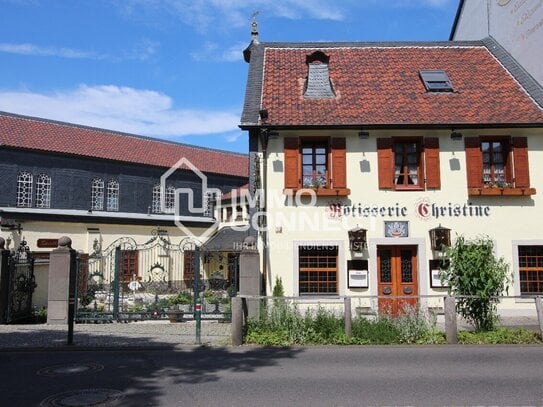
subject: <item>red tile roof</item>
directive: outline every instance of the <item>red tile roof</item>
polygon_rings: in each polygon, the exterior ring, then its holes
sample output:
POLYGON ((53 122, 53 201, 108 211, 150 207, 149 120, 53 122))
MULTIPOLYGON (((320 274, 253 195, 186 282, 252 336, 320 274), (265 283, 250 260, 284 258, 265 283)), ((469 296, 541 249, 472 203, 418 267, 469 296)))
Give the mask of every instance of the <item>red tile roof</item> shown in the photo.
POLYGON ((235 194, 236 199, 240 199, 243 196, 247 196, 249 192, 249 184, 244 184, 237 188, 233 189, 230 191, 226 193, 221 196, 221 200, 231 200, 234 194, 235 194))
POLYGON ((484 46, 397 46, 393 47, 365 46, 341 47, 315 48, 314 44, 311 48, 273 46, 265 47, 261 108, 268 111, 267 125, 396 125, 479 124, 504 124, 543 123, 543 111, 499 62, 484 46), (312 99, 302 97, 308 71, 306 57, 319 49, 329 57, 329 72, 336 98, 312 99), (427 92, 419 76, 419 70, 445 70, 455 90, 451 93, 427 92))
POLYGON ((5 146, 39 151, 97 158, 102 159, 169 168, 184 156, 201 171, 206 172, 242 177, 248 177, 248 159, 246 155, 170 142, 106 130, 24 116, 14 115, 0 112, 0 146, 5 146))

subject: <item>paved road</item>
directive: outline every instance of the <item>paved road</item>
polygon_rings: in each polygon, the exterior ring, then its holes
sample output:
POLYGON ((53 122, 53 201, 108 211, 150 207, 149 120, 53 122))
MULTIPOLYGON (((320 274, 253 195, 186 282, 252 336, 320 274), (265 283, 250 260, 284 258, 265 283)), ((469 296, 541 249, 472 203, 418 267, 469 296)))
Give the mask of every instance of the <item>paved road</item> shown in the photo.
POLYGON ((419 405, 543 405, 543 346, 425 346, 268 348, 250 347, 199 347, 187 346, 183 348, 151 350, 138 349, 109 351, 93 350, 0 351, 0 404, 4 406, 103 406, 312 406, 419 405))

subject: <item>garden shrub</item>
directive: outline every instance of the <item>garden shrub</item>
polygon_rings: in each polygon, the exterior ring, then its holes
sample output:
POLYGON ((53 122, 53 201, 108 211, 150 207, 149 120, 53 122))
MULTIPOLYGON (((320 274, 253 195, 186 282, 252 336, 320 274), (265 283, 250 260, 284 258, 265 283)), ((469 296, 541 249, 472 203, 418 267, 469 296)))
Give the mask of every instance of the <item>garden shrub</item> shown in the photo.
POLYGON ((446 258, 448 267, 441 269, 441 279, 449 286, 449 294, 456 296, 457 311, 471 324, 478 330, 492 330, 498 321, 497 310, 498 297, 508 290, 511 280, 508 265, 503 258, 497 258, 494 253, 492 240, 487 237, 480 237, 468 243, 462 236, 458 236, 453 247, 446 249, 446 258))

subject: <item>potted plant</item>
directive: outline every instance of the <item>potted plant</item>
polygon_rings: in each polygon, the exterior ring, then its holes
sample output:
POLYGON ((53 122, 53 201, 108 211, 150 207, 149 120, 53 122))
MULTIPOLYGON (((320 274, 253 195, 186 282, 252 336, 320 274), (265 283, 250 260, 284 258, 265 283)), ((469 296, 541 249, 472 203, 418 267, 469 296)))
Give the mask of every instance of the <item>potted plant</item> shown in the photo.
POLYGON ((182 322, 185 310, 190 312, 190 304, 192 303, 193 297, 189 292, 183 291, 174 296, 169 299, 170 308, 167 312, 168 317, 170 320, 170 322, 182 322))

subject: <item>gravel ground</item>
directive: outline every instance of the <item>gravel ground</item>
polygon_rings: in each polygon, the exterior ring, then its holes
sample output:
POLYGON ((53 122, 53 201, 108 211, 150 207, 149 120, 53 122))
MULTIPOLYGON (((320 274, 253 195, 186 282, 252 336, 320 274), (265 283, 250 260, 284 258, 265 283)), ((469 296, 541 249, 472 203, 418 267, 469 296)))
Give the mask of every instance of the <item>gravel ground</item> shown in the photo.
MULTIPOLYGON (((90 324, 75 324, 74 329, 74 348, 81 348, 90 347, 94 348, 139 347, 171 347, 191 345, 196 345, 196 325, 194 321, 171 323, 167 321, 141 321, 128 323, 90 324)), ((36 325, 0 325, 0 350, 48 348, 66 347, 68 330, 67 325, 34 324, 36 325)), ((211 345, 226 345, 230 343, 230 324, 213 321, 202 321, 201 328, 201 343, 211 345)))

